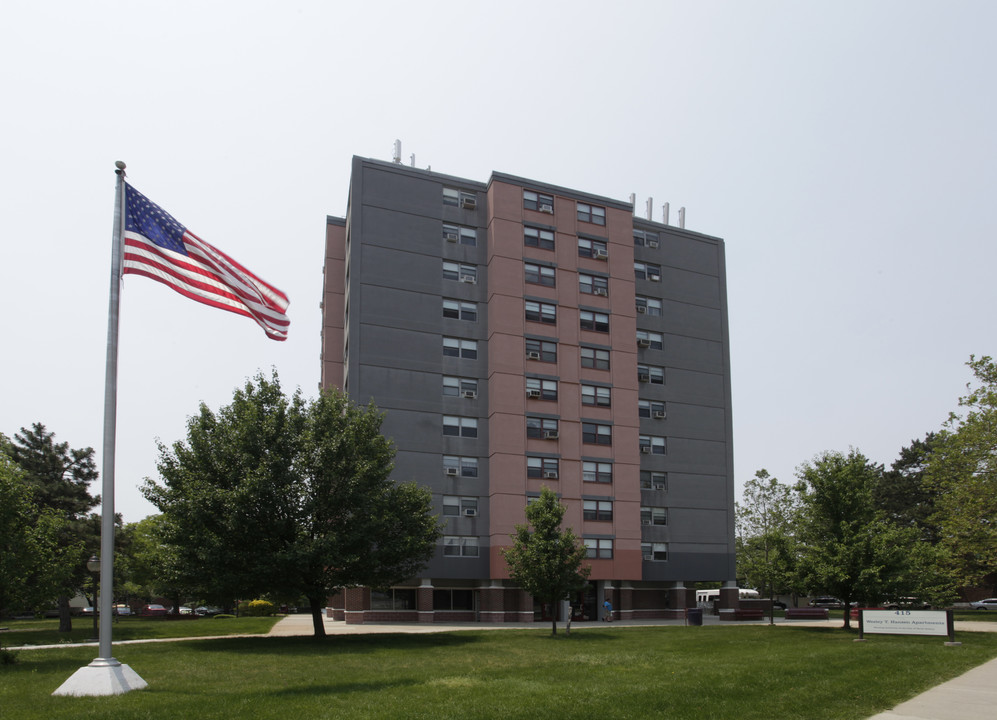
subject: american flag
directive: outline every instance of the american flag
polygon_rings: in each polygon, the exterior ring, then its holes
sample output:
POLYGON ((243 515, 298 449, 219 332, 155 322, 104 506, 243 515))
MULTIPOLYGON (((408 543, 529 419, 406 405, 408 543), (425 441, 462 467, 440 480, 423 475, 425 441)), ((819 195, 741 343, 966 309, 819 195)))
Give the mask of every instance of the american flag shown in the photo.
POLYGON ((142 275, 165 284, 187 297, 202 303, 252 318, 263 328, 267 336, 275 340, 286 340, 289 323, 286 312, 289 302, 285 294, 262 280, 228 256, 190 232, 170 215, 125 182, 125 219, 123 273, 142 275))

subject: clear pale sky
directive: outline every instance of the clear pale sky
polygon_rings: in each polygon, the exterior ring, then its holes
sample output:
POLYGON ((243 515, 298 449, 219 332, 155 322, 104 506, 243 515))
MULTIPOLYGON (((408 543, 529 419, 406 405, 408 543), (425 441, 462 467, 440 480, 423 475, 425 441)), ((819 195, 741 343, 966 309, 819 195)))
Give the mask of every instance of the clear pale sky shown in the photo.
POLYGON ((401 138, 404 163, 484 181, 493 169, 624 200, 636 192, 639 213, 650 195, 659 221, 663 202, 687 208, 687 228, 726 239, 737 488, 762 468, 789 482, 797 466, 823 450, 856 448, 889 466, 903 445, 941 426, 969 382, 968 356, 994 354, 997 161, 995 94, 997 2, 589 2, 206 2, 138 3, 11 0, 0 28, 0 210, 3 222, 0 286, 4 304, 0 433, 41 422, 74 447, 93 446, 100 466, 115 160, 124 160, 132 184, 202 237, 290 295, 291 335, 286 343, 271 342, 252 321, 192 302, 143 277, 126 277, 121 302, 116 508, 130 523, 156 511, 137 492, 143 477, 156 476, 157 440, 176 442, 202 401, 217 410, 253 374, 276 368, 286 389, 317 394, 325 217, 345 213, 352 155, 390 159, 393 140, 401 138))

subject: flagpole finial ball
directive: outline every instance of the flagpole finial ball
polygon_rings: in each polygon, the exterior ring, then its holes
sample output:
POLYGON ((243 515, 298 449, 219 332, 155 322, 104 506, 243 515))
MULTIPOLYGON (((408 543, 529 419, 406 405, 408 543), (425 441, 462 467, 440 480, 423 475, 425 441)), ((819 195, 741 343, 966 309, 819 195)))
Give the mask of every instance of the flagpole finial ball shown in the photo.
POLYGON ((120 160, 115 162, 115 167, 120 170, 124 170, 126 168, 126 164, 122 161, 121 162, 120 160))

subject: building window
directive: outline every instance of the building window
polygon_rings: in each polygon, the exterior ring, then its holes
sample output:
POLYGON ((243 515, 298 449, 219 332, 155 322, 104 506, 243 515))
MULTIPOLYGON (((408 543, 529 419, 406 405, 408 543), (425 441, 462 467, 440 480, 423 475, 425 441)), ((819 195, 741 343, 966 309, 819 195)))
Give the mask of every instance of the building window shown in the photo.
POLYGON ((581 293, 604 296, 608 296, 608 278, 600 276, 591 275, 584 273, 579 273, 579 289, 581 293))
POLYGON ((589 461, 583 461, 582 465, 583 471, 583 482, 612 483, 612 463, 589 461))
POLYGON ((527 457, 527 478, 555 480, 559 478, 559 460, 555 458, 527 457))
POLYGON ((477 359, 477 341, 447 337, 443 337, 443 352, 444 356, 453 357, 458 357, 466 359, 477 359))
POLYGON ((459 496, 443 495, 443 515, 452 517, 461 516, 465 516, 472 517, 477 515, 478 507, 478 497, 465 497, 459 496))
POLYGON ((444 456, 443 461, 444 471, 446 475, 466 477, 478 477, 478 458, 474 457, 452 456, 444 456))
POLYGON ((526 430, 527 438, 540 439, 558 439, 558 421, 557 419, 526 416, 526 430))
POLYGON ((456 536, 444 536, 444 556, 449 557, 478 557, 479 553, 478 537, 456 536))
POLYGON ((657 401, 638 399, 638 416, 642 418, 655 419, 663 419, 666 417, 665 408, 665 403, 657 401))
POLYGON ((644 383, 657 384, 664 385, 664 368, 655 366, 638 364, 638 381, 644 383))
POLYGON ((649 454, 666 455, 667 449, 666 438, 658 436, 639 435, 639 441, 640 451, 644 454, 649 454))
POLYGON ((578 238, 578 256, 599 259, 608 259, 608 247, 606 242, 602 241, 585 238, 578 238))
POLYGON ((475 284, 477 281, 477 267, 474 265, 447 261, 443 261, 443 279, 447 280, 460 281, 475 284))
POLYGON ((474 600, 474 591, 469 589, 433 589, 433 609, 444 611, 472 611, 475 609, 474 600))
POLYGON ((661 281, 661 266, 655 264, 640 262, 634 262, 635 279, 640 280, 648 280, 656 282, 661 281))
POLYGON ((473 418, 443 415, 443 435, 446 436, 472 438, 476 438, 478 434, 478 420, 473 418))
POLYGON ((416 593, 415 589, 389 589, 387 590, 371 590, 370 597, 370 610, 416 610, 416 593))
POLYGON ((610 350, 593 348, 582 346, 580 349, 582 367, 606 370, 610 369, 610 350))
POLYGON ((556 282, 555 273, 555 268, 534 263, 524 262, 525 274, 525 282, 532 284, 537 284, 549 287, 554 287, 556 282))
POLYGON ((523 191, 524 208, 527 209, 553 214, 553 209, 554 205, 552 196, 527 190, 523 191))
POLYGON ((606 212, 605 208, 585 203, 577 202, 577 220, 604 226, 606 225, 606 212))
POLYGON ((525 341, 527 359, 538 360, 544 362, 557 363, 557 343, 553 341, 545 341, 527 338, 525 341))
POLYGON ((654 561, 667 561, 667 543, 641 543, 641 549, 643 560, 654 561))
POLYGON ((474 379, 449 376, 443 376, 443 396, 459 397, 462 396, 469 399, 474 399, 477 395, 478 380, 474 379))
POLYGON ((583 538, 583 541, 586 548, 586 557, 593 559, 613 559, 613 539, 607 539, 583 538))
POLYGON ((646 314, 650 316, 662 316, 662 303, 660 299, 637 295, 635 301, 637 314, 646 314))
POLYGON ((602 445, 612 445, 612 426, 603 424, 587 422, 582 422, 582 437, 583 443, 602 445))
POLYGON ((607 407, 611 407, 611 389, 608 387, 597 386, 582 384, 581 391, 582 404, 592 406, 607 407))
POLYGON ((583 310, 579 312, 580 318, 580 326, 582 330, 589 330, 599 332, 609 332, 609 314, 583 310))
POLYGON ((536 378, 526 378, 526 393, 528 398, 556 401, 558 396, 557 381, 553 380, 547 380, 536 378))
POLYGON ((556 324, 556 312, 557 306, 553 304, 533 301, 525 301, 525 318, 529 321, 540 322, 548 324, 556 324))
POLYGON ((583 519, 594 521, 612 521, 613 517, 613 505, 612 501, 594 500, 583 500, 583 519))
POLYGON ((667 473, 647 471, 640 471, 640 483, 641 489, 648 490, 667 490, 667 473))
POLYGON ((476 229, 468 227, 460 226, 449 224, 443 224, 443 239, 449 242, 469 246, 476 246, 476 229))
POLYGON ((663 349, 663 337, 662 333, 652 332, 637 329, 636 334, 637 344, 639 348, 648 349, 655 349, 659 350, 663 349))
POLYGON ((444 298, 442 302, 443 316, 445 318, 464 320, 475 322, 477 319, 477 303, 444 298))
POLYGON ((659 243, 659 237, 658 233, 634 229, 633 232, 634 242, 635 246, 644 247, 657 248, 659 243))
POLYGON ((472 210, 476 208, 476 193, 461 190, 452 188, 443 187, 443 204, 472 210))
POLYGON ((524 244, 529 247, 535 247, 541 249, 550 250, 554 250, 554 231, 526 226, 524 229, 524 244))
POLYGON ((643 505, 640 509, 641 525, 650 525, 665 526, 667 523, 667 516, 666 509, 662 507, 645 507, 643 505))

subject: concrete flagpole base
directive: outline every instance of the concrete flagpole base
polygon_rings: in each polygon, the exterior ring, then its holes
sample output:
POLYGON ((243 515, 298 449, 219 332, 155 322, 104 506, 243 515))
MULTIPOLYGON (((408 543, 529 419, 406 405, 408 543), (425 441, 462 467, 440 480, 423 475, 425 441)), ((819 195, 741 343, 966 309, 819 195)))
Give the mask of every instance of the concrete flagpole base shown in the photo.
POLYGON ((140 676, 127 665, 122 664, 113 658, 97 658, 90 664, 79 669, 51 695, 56 696, 106 696, 123 694, 130 691, 146 688, 147 684, 140 676))

